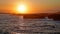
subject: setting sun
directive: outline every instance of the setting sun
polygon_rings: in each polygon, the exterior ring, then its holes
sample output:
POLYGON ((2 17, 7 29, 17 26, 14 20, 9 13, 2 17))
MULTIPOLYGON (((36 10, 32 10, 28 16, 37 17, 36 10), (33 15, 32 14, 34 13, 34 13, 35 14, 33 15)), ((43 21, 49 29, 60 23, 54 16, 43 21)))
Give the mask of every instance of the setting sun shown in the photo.
POLYGON ((26 13, 26 6, 22 4, 23 5, 18 5, 17 8, 18 13, 26 13))

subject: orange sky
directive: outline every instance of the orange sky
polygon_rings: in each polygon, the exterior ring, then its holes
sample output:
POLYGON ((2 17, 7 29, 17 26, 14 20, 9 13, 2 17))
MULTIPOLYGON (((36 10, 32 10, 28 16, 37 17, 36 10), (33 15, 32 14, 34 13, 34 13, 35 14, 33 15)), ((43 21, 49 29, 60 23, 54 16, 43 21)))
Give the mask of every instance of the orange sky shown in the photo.
MULTIPOLYGON (((59 11, 60 10, 60 0, 0 0, 0 10, 12 10, 12 11, 15 11, 16 10, 17 4, 21 3, 20 4, 22 3, 22 4, 25 4, 27 7, 29 13, 40 13, 40 12, 48 12, 48 10, 58 10, 59 11)), ((51 13, 52 11, 50 11, 51 13)), ((1 11, 0 11, 1 12, 1 11)), ((54 11, 53 12, 54 12, 54 11)))

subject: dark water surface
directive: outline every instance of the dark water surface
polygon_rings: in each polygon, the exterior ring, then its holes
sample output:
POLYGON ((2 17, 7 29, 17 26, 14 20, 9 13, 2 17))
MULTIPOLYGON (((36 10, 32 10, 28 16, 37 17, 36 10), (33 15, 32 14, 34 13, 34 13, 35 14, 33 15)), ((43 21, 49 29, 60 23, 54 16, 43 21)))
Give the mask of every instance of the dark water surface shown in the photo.
POLYGON ((13 15, 5 14, 0 14, 0 34, 60 34, 59 31, 60 33, 60 21, 53 21, 55 20, 49 21, 42 21, 39 19, 24 19, 20 18, 20 16, 13 15))

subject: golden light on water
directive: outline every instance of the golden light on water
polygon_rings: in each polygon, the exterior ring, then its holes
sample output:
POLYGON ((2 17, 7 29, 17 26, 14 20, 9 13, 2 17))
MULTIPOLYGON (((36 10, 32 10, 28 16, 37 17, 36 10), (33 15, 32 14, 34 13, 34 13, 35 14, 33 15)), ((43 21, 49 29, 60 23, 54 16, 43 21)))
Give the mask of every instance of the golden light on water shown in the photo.
POLYGON ((23 4, 19 5, 17 7, 17 12, 22 14, 26 13, 27 9, 27 7, 23 4))

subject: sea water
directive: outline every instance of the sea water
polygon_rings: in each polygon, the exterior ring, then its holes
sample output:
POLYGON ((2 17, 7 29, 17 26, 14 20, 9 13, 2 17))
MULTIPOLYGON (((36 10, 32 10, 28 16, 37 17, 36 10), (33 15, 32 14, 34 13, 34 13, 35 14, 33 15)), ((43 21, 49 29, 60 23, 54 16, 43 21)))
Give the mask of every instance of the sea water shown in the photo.
POLYGON ((59 26, 60 22, 58 21, 53 21, 55 20, 51 21, 42 21, 39 19, 22 19, 24 20, 20 19, 20 16, 7 14, 0 14, 0 30, 1 32, 0 33, 5 33, 6 32, 12 34, 12 33, 15 34, 46 34, 54 32, 60 32, 60 24, 59 26))

